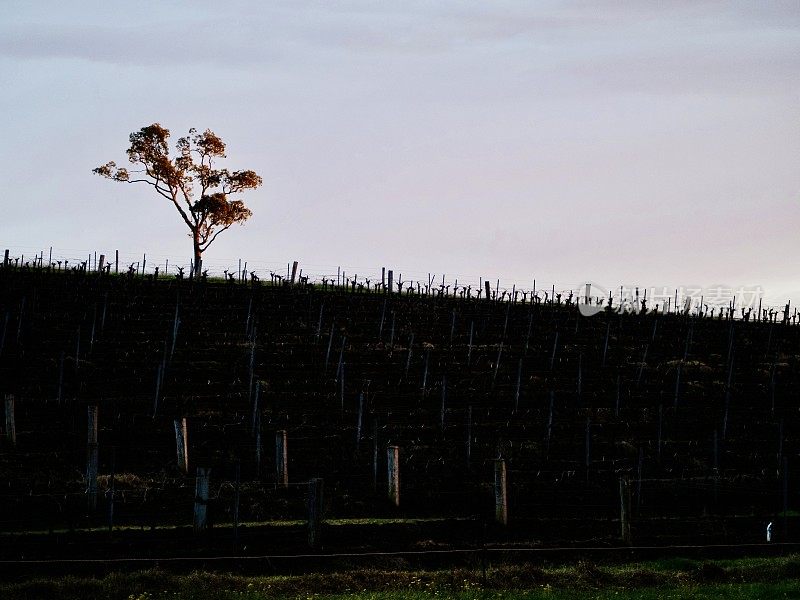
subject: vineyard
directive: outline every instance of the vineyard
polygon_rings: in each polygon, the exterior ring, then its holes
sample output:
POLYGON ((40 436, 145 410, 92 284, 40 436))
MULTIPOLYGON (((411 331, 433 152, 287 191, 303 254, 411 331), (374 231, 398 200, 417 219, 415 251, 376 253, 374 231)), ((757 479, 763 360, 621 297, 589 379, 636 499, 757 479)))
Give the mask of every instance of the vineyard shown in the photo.
POLYGON ((518 290, 502 294, 487 287, 483 297, 442 286, 367 285, 326 280, 164 277, 7 265, 0 270, 0 392, 5 400, 0 465, 0 549, 1 559, 203 555, 221 552, 256 553, 427 551, 467 548, 523 548, 764 542, 768 522, 773 542, 791 540, 797 499, 800 328, 790 316, 734 320, 732 311, 713 316, 673 310, 605 311, 583 317, 576 299, 518 290))

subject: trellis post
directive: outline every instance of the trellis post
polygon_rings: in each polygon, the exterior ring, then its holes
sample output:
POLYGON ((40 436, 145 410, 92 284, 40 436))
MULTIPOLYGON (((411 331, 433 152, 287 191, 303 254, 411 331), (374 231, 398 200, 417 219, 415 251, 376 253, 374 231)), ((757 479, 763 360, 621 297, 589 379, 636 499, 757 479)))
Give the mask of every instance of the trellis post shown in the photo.
POLYGON ((394 506, 399 507, 400 503, 400 479, 399 456, 399 446, 388 446, 387 451, 387 467, 388 489, 388 497, 394 506))
POLYGON ((207 527, 207 509, 209 494, 209 473, 210 469, 202 468, 198 468, 196 475, 195 504, 194 502, 194 528, 195 534, 200 534, 204 533, 207 527))
POLYGON ((505 527, 508 523, 508 508, 507 485, 507 471, 505 459, 498 459, 494 461, 494 485, 495 507, 495 521, 505 527))
POLYGON ((97 503, 97 486, 98 464, 98 405, 90 405, 87 410, 87 467, 86 471, 88 502, 89 509, 92 510, 96 509, 97 503))
POLYGON ((188 467, 189 463, 188 454, 188 427, 186 417, 174 420, 174 425, 176 440, 177 466, 183 471, 188 473, 188 467))
POLYGON ((275 437, 276 477, 277 485, 284 488, 288 487, 288 438, 286 430, 278 430, 275 437))

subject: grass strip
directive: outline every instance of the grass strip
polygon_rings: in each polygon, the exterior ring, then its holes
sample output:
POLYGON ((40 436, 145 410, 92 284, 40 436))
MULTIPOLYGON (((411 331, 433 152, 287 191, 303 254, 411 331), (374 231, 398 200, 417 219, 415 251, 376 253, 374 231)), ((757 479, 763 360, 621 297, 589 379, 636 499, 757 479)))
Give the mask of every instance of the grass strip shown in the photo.
POLYGON ((178 574, 156 569, 134 572, 118 572, 96 577, 31 577, 0 583, 0 598, 7 600, 32 600, 37 598, 148 600, 220 600, 237 599, 254 600, 278 598, 312 600, 383 600, 451 598, 457 600, 500 598, 517 599, 603 599, 722 598, 739 599, 762 598, 800 598, 800 554, 786 557, 705 561, 676 558, 618 565, 606 565, 584 562, 568 565, 512 565, 489 567, 484 581, 480 569, 457 569, 430 571, 403 570, 400 562, 393 568, 375 569, 283 576, 247 576, 230 573, 197 572, 178 574))

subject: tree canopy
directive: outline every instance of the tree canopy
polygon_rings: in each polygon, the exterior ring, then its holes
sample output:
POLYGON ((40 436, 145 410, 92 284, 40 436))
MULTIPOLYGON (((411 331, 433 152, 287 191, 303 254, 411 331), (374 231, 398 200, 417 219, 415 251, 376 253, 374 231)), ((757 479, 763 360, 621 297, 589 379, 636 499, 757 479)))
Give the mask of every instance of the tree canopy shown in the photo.
POLYGON ((188 135, 177 140, 174 157, 170 156, 168 141, 171 133, 157 122, 129 135, 130 145, 126 152, 133 168, 118 167, 114 160, 93 169, 93 173, 112 180, 125 183, 143 183, 151 186, 160 195, 172 203, 189 229, 193 242, 196 273, 200 273, 202 254, 221 233, 237 223, 242 224, 253 214, 241 200, 230 200, 229 196, 260 187, 263 179, 253 170, 230 171, 225 168, 216 168, 217 159, 226 158, 226 146, 222 139, 209 129, 201 133, 192 127, 188 135))

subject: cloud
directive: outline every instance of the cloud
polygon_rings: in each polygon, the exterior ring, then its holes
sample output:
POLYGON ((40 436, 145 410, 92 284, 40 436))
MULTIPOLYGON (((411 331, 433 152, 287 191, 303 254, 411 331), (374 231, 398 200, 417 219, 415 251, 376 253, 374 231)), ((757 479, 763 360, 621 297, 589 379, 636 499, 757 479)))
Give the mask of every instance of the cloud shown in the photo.
POLYGON ((105 27, 91 27, 78 25, 64 28, 22 28, 4 32, 0 39, 0 56, 17 59, 73 59, 122 65, 179 65, 238 62, 240 58, 250 56, 252 60, 262 60, 266 52, 252 57, 252 48, 247 48, 241 39, 233 38, 227 40, 207 35, 208 25, 199 27, 175 26, 153 26, 147 29, 117 26, 105 27))
POLYGON ((799 54, 800 13, 794 2, 751 3, 720 3, 707 1, 682 1, 665 4, 625 3, 600 0, 579 3, 545 2, 538 3, 516 2, 438 4, 411 2, 398 6, 359 2, 281 2, 264 5, 242 2, 227 3, 224 8, 216 3, 204 2, 175 6, 151 3, 124 21, 102 4, 80 10, 57 5, 37 12, 24 3, 5 11, 7 18, 0 27, 0 56, 13 59, 74 59, 123 65, 209 65, 229 68, 293 64, 318 60, 352 59, 381 61, 390 56, 414 56, 435 59, 455 54, 483 55, 488 61, 492 52, 513 48, 516 60, 550 61, 553 66, 610 63, 633 55, 649 61, 655 54, 680 53, 687 43, 691 46, 711 34, 716 36, 720 53, 733 44, 744 52, 765 50, 767 56, 799 54), (742 47, 754 37, 769 47, 742 47), (659 52, 652 51, 655 44, 661 44, 659 52))

